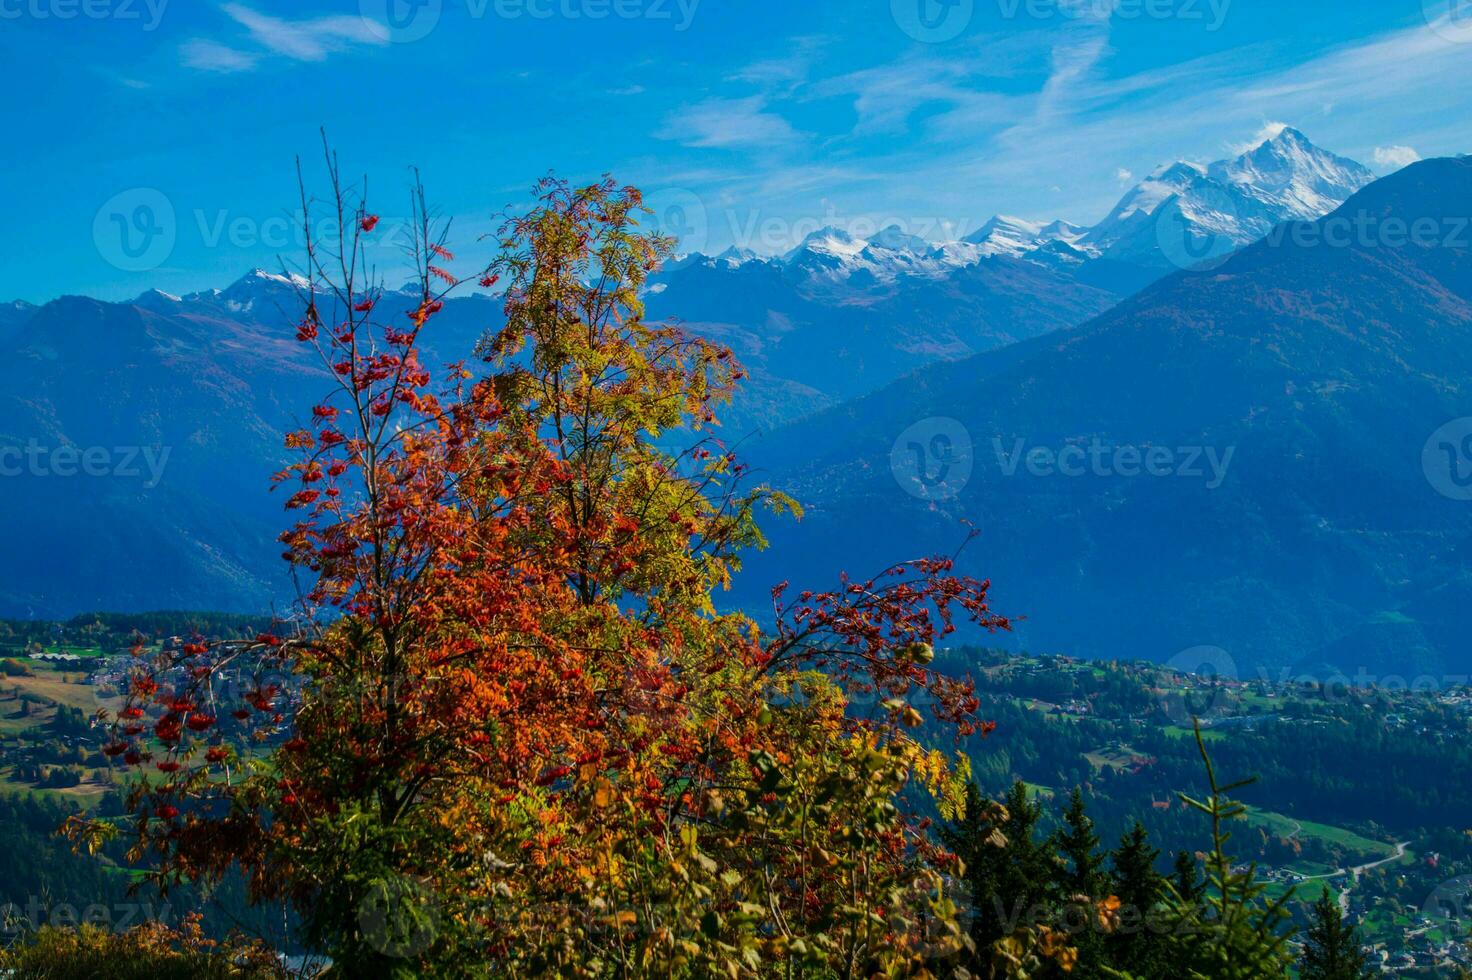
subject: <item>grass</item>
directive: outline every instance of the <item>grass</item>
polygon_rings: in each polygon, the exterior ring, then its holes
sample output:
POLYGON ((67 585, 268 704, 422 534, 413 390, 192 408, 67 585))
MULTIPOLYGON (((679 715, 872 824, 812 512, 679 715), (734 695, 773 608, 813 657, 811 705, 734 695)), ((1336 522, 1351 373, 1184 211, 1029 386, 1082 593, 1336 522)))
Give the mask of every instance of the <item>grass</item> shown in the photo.
POLYGON ((1292 884, 1274 881, 1266 883, 1266 896, 1270 901, 1279 899, 1291 890, 1296 901, 1315 902, 1323 892, 1329 891, 1331 895, 1339 894, 1330 881, 1324 880, 1312 880, 1292 884))
POLYGON ((1370 839, 1346 829, 1307 820, 1301 820, 1268 811, 1251 809, 1246 818, 1250 825, 1267 829, 1269 833, 1279 837, 1290 838, 1297 836, 1305 839, 1315 838, 1370 861, 1391 856, 1395 851, 1394 845, 1370 839))
POLYGON ((30 715, 18 716, 18 702, 13 699, 9 701, 0 700, 0 738, 7 738, 20 735, 47 724, 55 713, 54 707, 32 706, 30 715))
POLYGON ((92 781, 95 770, 89 770, 83 782, 77 786, 63 789, 48 787, 38 787, 30 783, 15 779, 12 771, 0 776, 0 795, 12 797, 43 796, 70 801, 85 809, 90 808, 100 802, 113 787, 92 781))
POLYGON ((9 677, 0 682, 0 690, 10 690, 18 687, 23 692, 56 703, 78 708, 89 714, 105 704, 98 699, 95 688, 91 684, 71 682, 77 679, 85 679, 81 673, 49 672, 31 677, 9 677))
MULTIPOLYGON (((1164 726, 1163 731, 1168 737, 1194 739, 1195 735, 1194 730, 1175 725, 1164 726)), ((1208 729, 1203 729, 1201 733, 1203 740, 1210 742, 1222 740, 1228 737, 1228 733, 1224 731, 1208 729)))
POLYGON ((1134 749, 1128 746, 1122 746, 1115 750, 1098 750, 1094 752, 1085 753, 1085 757, 1096 769, 1111 768, 1118 772, 1127 771, 1131 766, 1131 759, 1137 754, 1134 749))

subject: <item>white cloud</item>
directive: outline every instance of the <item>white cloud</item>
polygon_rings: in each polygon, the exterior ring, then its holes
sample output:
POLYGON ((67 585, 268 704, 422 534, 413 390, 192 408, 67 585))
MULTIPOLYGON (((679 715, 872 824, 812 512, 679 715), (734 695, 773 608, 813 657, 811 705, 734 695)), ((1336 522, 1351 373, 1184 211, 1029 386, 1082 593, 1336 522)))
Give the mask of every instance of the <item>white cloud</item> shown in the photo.
POLYGON ((1116 178, 1120 184, 1129 184, 1133 182, 1134 178, 1133 172, 1126 168, 1121 168, 1116 171, 1116 178))
POLYGON ((241 4, 227 3, 220 9, 248 30, 252 40, 274 52, 296 60, 309 61, 323 61, 328 54, 353 44, 383 45, 388 43, 387 39, 371 29, 367 20, 360 16, 343 15, 322 17, 299 21, 289 21, 259 13, 241 4))
POLYGON ((1420 160, 1420 154, 1412 147, 1400 145, 1376 147, 1373 152, 1373 162, 1379 167, 1389 170, 1398 170, 1420 160))
POLYGON ((1237 156, 1250 152, 1263 144, 1274 139, 1289 127, 1288 123, 1274 121, 1265 123, 1255 135, 1245 142, 1229 145, 1230 155, 1237 156))
POLYGON ((202 70, 221 72, 239 72, 254 69, 266 52, 298 61, 321 62, 331 54, 358 45, 383 45, 389 42, 362 17, 345 15, 329 16, 293 21, 267 15, 239 3, 226 3, 220 9, 245 31, 245 36, 231 39, 231 44, 204 38, 191 39, 182 46, 181 55, 186 66, 202 70), (256 50, 243 50, 235 44, 254 45, 256 50))
POLYGON ((718 148, 769 146, 790 142, 798 135, 784 118, 765 110, 765 101, 760 95, 741 99, 709 99, 686 108, 670 116, 660 136, 691 147, 718 148))
POLYGON ((184 43, 181 49, 181 56, 183 65, 200 70, 224 73, 247 71, 254 67, 258 59, 256 55, 234 49, 213 41, 202 39, 194 39, 184 43))
POLYGON ((1053 50, 1051 60, 1052 71, 1039 96, 1036 113, 1032 125, 1045 125, 1070 113, 1079 102, 1087 99, 1087 90, 1094 70, 1109 52, 1110 17, 1099 8, 1081 8, 1085 13, 1065 31, 1053 50))
POLYGON ((966 113, 975 133, 977 127, 993 127, 1016 119, 1017 106, 1014 100, 993 93, 971 91, 966 84, 967 66, 953 62, 914 58, 902 62, 849 73, 813 85, 811 95, 816 98, 839 97, 851 100, 857 119, 850 136, 899 134, 907 131, 915 114, 925 106, 945 105, 951 113, 966 113))

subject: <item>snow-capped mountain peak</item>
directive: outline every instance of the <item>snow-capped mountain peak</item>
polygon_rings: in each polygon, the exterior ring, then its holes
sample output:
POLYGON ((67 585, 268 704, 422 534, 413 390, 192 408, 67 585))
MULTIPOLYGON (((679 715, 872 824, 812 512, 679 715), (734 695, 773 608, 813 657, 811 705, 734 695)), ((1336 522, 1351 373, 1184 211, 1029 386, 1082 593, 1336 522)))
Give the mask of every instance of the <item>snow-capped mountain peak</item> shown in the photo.
POLYGON ((714 257, 716 262, 725 264, 731 267, 736 267, 752 261, 756 261, 761 258, 757 253, 748 248, 740 248, 733 245, 714 257))
POLYGON ((1040 223, 1009 215, 995 215, 982 225, 979 230, 963 239, 967 243, 990 246, 996 251, 1006 251, 1018 253, 1028 250, 1036 243, 1043 227, 1040 223))
POLYGON ((1216 180, 1277 198, 1291 217, 1306 220, 1316 218, 1337 206, 1376 177, 1368 168, 1315 146, 1299 131, 1290 127, 1233 159, 1212 164, 1208 175, 1216 180))
POLYGON ((798 246, 783 257, 784 261, 791 262, 801 259, 806 252, 831 257, 849 258, 859 255, 868 244, 866 240, 857 238, 844 229, 828 226, 813 232, 806 236, 798 246))
POLYGON ((1372 172, 1361 165, 1317 147, 1296 129, 1285 127, 1234 158, 1203 165, 1178 161, 1160 168, 1126 194, 1106 218, 1088 232, 1084 242, 1109 258, 1156 266, 1173 264, 1169 246, 1187 239, 1194 244, 1182 254, 1199 258, 1202 241, 1219 254, 1260 239, 1284 220, 1312 220, 1327 214, 1376 178, 1372 172))
POLYGON ((931 251, 934 247, 932 243, 918 236, 908 234, 897 225, 889 225, 877 233, 868 240, 869 246, 885 249, 891 251, 923 255, 931 251))
POLYGON ((1086 233, 1085 229, 1062 220, 1056 220, 1045 223, 1008 215, 995 215, 976 232, 965 238, 964 242, 979 246, 981 255, 1006 255, 1016 257, 1030 253, 1047 244, 1060 241, 1070 245, 1075 243, 1086 233))
POLYGON ((233 285, 229 289, 245 286, 271 285, 298 288, 309 286, 311 281, 298 273, 282 274, 269 272, 261 268, 254 268, 233 285))

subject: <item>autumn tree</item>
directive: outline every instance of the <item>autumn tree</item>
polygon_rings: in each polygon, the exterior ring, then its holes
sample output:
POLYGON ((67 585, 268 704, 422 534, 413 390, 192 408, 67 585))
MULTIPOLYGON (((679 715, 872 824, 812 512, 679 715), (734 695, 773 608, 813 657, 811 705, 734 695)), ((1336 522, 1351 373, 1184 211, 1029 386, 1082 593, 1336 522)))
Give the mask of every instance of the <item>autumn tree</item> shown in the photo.
MULTIPOLYGON (((584 188, 547 179, 529 210, 506 221, 492 264, 461 277, 446 234, 416 188, 409 254, 419 271, 416 303, 397 310, 372 277, 365 254, 379 221, 329 158, 337 237, 308 244, 298 339, 316 353, 335 386, 286 444, 298 457, 277 479, 298 522, 283 535, 286 557, 304 583, 303 606, 288 625, 248 642, 187 644, 182 651, 139 656, 108 754, 149 774, 131 793, 133 856, 153 859, 155 882, 214 881, 239 866, 257 898, 288 898, 300 912, 309 935, 345 975, 918 975, 951 971, 968 945, 946 882, 960 868, 907 799, 955 813, 967 770, 914 736, 926 706, 937 729, 965 736, 980 725, 971 684, 931 670, 932 646, 962 617, 989 631, 1009 626, 987 608, 987 583, 953 575, 949 559, 913 561, 820 593, 774 588, 770 627, 718 610, 711 596, 739 571, 742 551, 765 545, 756 517, 796 505, 757 485, 717 434, 718 411, 743 375, 731 352, 674 324, 646 322, 640 294, 672 243, 640 230, 640 193, 607 180, 584 188), (475 363, 450 365, 436 384, 420 344, 454 289, 470 279, 504 291, 504 323, 489 332, 475 363), (850 710, 857 695, 883 705, 877 716, 850 710)), ((77 824, 79 839, 108 834, 106 826, 77 824)))

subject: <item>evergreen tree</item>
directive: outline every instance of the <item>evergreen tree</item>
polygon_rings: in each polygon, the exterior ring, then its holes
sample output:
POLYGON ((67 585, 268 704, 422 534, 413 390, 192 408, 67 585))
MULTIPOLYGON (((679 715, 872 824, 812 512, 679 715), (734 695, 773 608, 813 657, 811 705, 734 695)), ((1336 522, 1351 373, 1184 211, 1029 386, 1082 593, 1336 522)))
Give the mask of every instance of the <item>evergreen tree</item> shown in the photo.
POLYGON ((968 785, 961 817, 942 832, 945 843, 966 863, 965 881, 970 901, 970 934, 975 944, 977 965, 985 969, 992 962, 992 945, 1018 929, 1051 920, 1051 857, 1047 847, 1038 843, 1035 836, 1042 808, 1029 800, 1025 783, 1015 782, 1002 808, 985 799, 974 785, 968 785))
POLYGON ((1195 856, 1191 851, 1177 851, 1171 882, 1177 895, 1184 904, 1193 904, 1201 899, 1204 888, 1199 875, 1197 862, 1195 856))
POLYGON ((1103 927, 1098 918, 1100 911, 1097 904, 1107 896, 1109 879, 1104 870, 1104 860, 1099 851, 1101 842, 1086 811, 1082 789, 1075 787, 1063 818, 1063 825, 1051 838, 1058 855, 1054 868, 1057 885, 1064 904, 1060 911, 1070 942, 1077 950, 1077 968, 1080 976, 1099 976, 1107 957, 1103 927))
POLYGON ((1058 883, 1068 896, 1081 895, 1094 899, 1105 897, 1101 893, 1107 879, 1103 871, 1103 859, 1098 852, 1100 840, 1093 828, 1093 823, 1086 813, 1082 790, 1076 787, 1071 795, 1069 807, 1064 815, 1064 825, 1056 834, 1056 847, 1065 865, 1058 871, 1058 883))
POLYGON ((1364 953, 1358 942, 1355 926, 1345 922, 1338 903, 1330 895, 1330 889, 1325 888, 1313 908, 1314 916, 1306 935, 1300 970, 1300 980, 1361 980, 1370 976, 1364 953))
POLYGON ((1111 856, 1110 886, 1119 903, 1119 922, 1106 944, 1111 965, 1134 976, 1160 976, 1163 963, 1157 908, 1164 896, 1164 879, 1155 868, 1160 851, 1150 846, 1147 832, 1141 822, 1135 821, 1111 856))
POLYGON ((1248 809, 1229 794, 1254 781, 1249 779, 1225 785, 1219 781, 1198 724, 1195 729, 1197 747, 1205 769, 1209 793, 1201 800, 1182 795, 1182 802, 1210 819, 1212 845, 1206 859, 1206 874, 1199 901, 1189 902, 1175 895, 1167 908, 1165 942, 1173 977, 1192 980, 1255 980, 1286 975, 1293 959, 1287 944, 1291 934, 1290 915, 1286 908, 1292 892, 1274 900, 1267 897, 1267 886, 1257 878, 1255 864, 1240 868, 1227 849, 1231 836, 1228 823, 1245 818, 1248 809))
POLYGON ((1111 878, 1113 894, 1120 899, 1122 905, 1146 910, 1160 900, 1162 888, 1162 878, 1155 868, 1155 863, 1159 856, 1159 850, 1150 846, 1147 831, 1139 821, 1135 821, 1130 829, 1121 839, 1119 846, 1111 855, 1111 878))
POLYGON ((998 824, 1001 812, 982 796, 974 782, 968 782, 959 818, 941 830, 942 841, 963 861, 965 868, 964 879, 970 900, 969 932, 976 947, 978 960, 984 963, 991 945, 1000 935, 993 917, 987 914, 986 903, 998 893, 999 857, 1002 841, 998 824))

